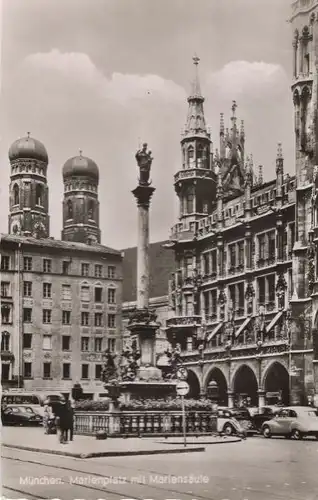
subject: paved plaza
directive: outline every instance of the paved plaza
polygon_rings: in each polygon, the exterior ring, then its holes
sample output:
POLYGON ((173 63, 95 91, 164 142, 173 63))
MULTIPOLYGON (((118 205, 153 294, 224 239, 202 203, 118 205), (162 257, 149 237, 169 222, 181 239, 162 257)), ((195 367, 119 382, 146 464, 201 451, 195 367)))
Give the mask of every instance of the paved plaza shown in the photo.
MULTIPOLYGON (((205 452, 174 455, 164 455, 79 459, 2 447, 3 495, 7 498, 46 499, 57 498, 68 500, 83 498, 93 500, 101 499, 114 500, 129 499, 142 500, 146 499, 163 500, 169 499, 190 500, 318 500, 317 462, 318 454, 318 442, 314 440, 293 441, 284 439, 273 439, 267 440, 261 437, 254 437, 237 443, 205 445, 205 452)), ((27 429, 28 433, 36 431, 27 429)), ((128 440, 120 440, 124 444, 128 440)))

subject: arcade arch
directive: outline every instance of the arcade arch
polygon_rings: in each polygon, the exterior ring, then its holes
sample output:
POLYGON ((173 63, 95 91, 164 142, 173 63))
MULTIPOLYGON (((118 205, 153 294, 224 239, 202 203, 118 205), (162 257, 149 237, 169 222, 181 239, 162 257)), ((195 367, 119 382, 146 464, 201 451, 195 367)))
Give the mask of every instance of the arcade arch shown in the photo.
POLYGON ((234 400, 235 404, 239 406, 243 405, 254 406, 258 406, 258 385, 256 377, 254 371, 247 365, 243 365, 239 367, 234 376, 233 383, 234 400))
POLYGON ((225 376, 222 371, 222 370, 217 367, 213 367, 209 373, 206 379, 205 386, 205 390, 208 396, 209 390, 209 385, 214 382, 217 386, 217 395, 218 399, 217 401, 220 406, 228 406, 228 387, 227 382, 225 376))

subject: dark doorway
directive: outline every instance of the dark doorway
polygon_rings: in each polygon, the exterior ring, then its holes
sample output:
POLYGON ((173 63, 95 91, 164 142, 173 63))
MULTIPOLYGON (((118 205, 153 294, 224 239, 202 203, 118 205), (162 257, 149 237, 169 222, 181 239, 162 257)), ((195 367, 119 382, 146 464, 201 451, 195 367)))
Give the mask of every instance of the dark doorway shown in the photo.
POLYGON ((1 377, 1 381, 7 381, 9 380, 10 366, 9 364, 2 363, 1 377))
POLYGON ((194 372, 190 370, 188 372, 188 376, 187 381, 189 385, 189 392, 187 396, 187 398, 191 398, 198 399, 200 396, 200 384, 198 378, 194 372))
POLYGON ((288 372, 284 366, 280 362, 275 362, 269 369, 265 381, 265 396, 267 404, 273 404, 280 403, 284 405, 289 405, 289 376, 288 372))
POLYGON ((237 372, 235 377, 234 384, 234 398, 236 406, 258 406, 258 384, 254 373, 252 369, 246 365, 243 365, 237 372))
POLYGON ((228 395, 227 393, 228 389, 226 380, 224 375, 222 371, 218 368, 213 368, 210 373, 207 380, 206 387, 207 395, 209 398, 209 385, 211 388, 214 382, 217 386, 217 402, 219 406, 228 406, 228 395))

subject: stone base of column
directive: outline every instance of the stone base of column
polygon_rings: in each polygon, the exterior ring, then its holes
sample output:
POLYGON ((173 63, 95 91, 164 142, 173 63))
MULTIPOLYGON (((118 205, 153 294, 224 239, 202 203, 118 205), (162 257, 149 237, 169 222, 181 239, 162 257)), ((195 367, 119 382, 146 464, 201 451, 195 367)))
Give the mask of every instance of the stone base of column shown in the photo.
POLYGON ((228 392, 228 407, 230 408, 234 408, 234 393, 229 391, 228 392))
POLYGON ((261 390, 259 390, 258 393, 258 406, 260 407, 264 407, 266 405, 265 398, 265 391, 261 390))

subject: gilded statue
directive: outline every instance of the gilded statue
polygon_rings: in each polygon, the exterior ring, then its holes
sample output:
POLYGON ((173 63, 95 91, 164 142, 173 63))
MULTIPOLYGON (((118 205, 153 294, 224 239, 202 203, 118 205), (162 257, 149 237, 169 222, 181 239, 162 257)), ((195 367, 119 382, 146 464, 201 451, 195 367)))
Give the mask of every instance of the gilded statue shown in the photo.
POLYGON ((153 159, 151 156, 151 151, 147 151, 147 143, 144 143, 142 149, 141 149, 136 153, 135 157, 140 171, 139 182, 140 185, 144 185, 146 186, 150 185, 149 179, 151 166, 153 159))

